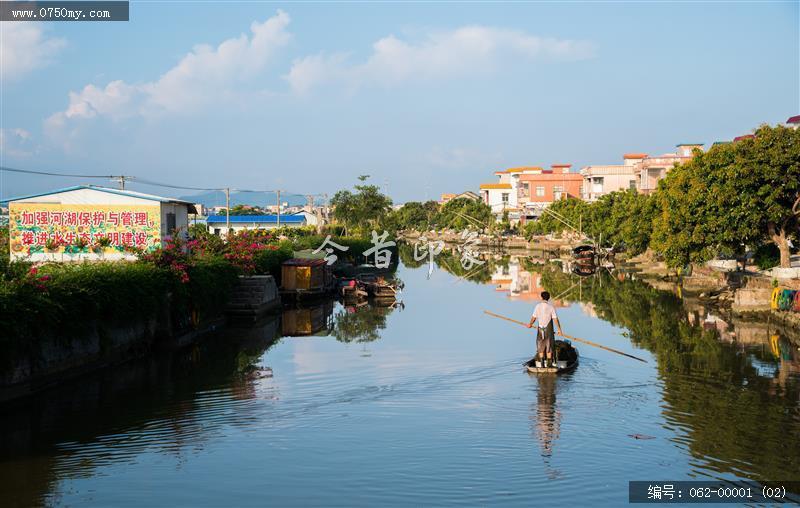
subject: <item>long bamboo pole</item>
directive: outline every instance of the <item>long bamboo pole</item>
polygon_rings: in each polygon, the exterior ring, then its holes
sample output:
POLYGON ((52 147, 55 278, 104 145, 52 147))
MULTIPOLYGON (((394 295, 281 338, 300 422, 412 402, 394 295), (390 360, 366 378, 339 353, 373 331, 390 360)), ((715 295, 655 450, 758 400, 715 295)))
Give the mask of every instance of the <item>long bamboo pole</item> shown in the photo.
MULTIPOLYGON (((564 334, 561 335, 564 337, 579 342, 583 343, 609 351, 646 363, 648 362, 641 358, 629 354, 594 342, 564 334)), ((523 322, 484 310, 485 314, 505 320, 527 327, 528 327, 528 323, 523 322)))

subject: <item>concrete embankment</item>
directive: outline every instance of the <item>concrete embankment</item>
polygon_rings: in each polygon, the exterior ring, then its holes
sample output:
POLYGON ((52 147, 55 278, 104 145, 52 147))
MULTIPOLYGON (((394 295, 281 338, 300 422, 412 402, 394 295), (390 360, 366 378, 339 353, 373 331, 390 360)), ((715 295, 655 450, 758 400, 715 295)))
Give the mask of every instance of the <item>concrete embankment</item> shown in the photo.
POLYGON ((230 302, 221 302, 218 312, 202 317, 193 312, 175 308, 169 295, 165 295, 164 302, 156 314, 132 323, 109 323, 102 319, 96 319, 89 323, 79 335, 54 332, 45 336, 37 337, 16 350, 3 352, 0 368, 0 402, 26 396, 68 379, 144 356, 155 350, 182 348, 195 342, 206 334, 226 325, 231 316, 243 316, 252 321, 279 307, 280 302, 274 278, 270 276, 241 277, 239 285, 234 291, 230 302))

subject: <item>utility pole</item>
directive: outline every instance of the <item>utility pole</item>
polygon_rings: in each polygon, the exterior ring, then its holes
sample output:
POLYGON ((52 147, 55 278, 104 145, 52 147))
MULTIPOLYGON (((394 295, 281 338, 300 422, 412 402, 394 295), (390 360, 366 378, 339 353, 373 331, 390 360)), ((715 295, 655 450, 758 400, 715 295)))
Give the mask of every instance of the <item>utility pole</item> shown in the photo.
POLYGON ((121 175, 119 176, 115 176, 111 178, 112 181, 116 181, 119 185, 119 190, 125 190, 125 182, 131 177, 123 176, 125 175, 121 175))
POLYGON ((229 188, 225 188, 226 204, 226 238, 228 237, 230 226, 230 190, 229 188))
POLYGON ((280 195, 281 191, 277 189, 276 193, 277 199, 277 226, 279 229, 280 225, 281 203, 280 199, 280 195))

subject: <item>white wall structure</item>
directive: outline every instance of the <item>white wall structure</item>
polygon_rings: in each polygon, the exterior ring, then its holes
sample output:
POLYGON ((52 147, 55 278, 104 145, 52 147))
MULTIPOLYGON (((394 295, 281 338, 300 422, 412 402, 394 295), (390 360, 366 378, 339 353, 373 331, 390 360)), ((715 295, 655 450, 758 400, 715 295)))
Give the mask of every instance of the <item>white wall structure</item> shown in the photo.
POLYGON ((194 204, 182 200, 131 191, 84 185, 9 200, 9 217, 10 251, 12 258, 36 261, 72 261, 134 259, 137 251, 151 251, 163 246, 165 242, 176 234, 187 237, 188 215, 195 212, 194 204))

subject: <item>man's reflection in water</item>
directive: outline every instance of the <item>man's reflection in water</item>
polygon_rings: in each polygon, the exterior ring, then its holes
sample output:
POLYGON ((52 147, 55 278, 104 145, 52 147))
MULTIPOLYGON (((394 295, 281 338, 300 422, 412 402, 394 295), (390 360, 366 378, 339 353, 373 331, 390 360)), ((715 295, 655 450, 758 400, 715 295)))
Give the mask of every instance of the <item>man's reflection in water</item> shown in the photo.
POLYGON ((535 419, 534 433, 540 442, 543 457, 551 457, 554 441, 559 438, 561 416, 556 406, 556 389, 557 377, 554 375, 538 375, 538 385, 536 409, 530 418, 535 419))

